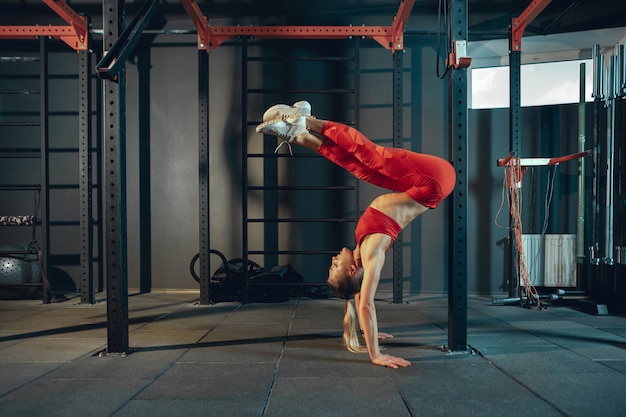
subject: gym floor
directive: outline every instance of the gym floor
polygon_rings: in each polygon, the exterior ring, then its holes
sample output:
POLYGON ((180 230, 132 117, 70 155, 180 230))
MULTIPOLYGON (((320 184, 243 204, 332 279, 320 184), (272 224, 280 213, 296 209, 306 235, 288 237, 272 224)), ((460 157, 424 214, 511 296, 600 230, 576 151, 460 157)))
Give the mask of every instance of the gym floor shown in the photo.
POLYGON ((366 354, 350 354, 341 345, 342 300, 299 299, 277 304, 257 304, 219 303, 211 306, 197 305, 197 292, 133 294, 129 298, 129 336, 131 351, 128 355, 107 355, 106 298, 102 293, 95 305, 81 305, 78 294, 63 303, 43 305, 40 300, 0 301, 0 413, 4 416, 195 416, 430 416, 584 416, 623 417, 626 413, 626 316, 591 315, 569 306, 554 306, 541 310, 491 304, 490 298, 468 297, 468 352, 447 353, 447 295, 407 296, 403 304, 389 304, 382 294, 377 306, 380 330, 395 334, 395 338, 385 344, 387 353, 409 359, 413 365, 405 369, 388 369, 371 365, 366 354))

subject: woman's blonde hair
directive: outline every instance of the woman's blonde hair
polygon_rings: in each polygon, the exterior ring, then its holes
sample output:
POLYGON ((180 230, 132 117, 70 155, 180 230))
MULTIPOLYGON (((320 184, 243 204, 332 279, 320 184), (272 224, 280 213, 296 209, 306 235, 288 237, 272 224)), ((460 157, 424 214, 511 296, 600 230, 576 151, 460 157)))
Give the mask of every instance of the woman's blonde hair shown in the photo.
POLYGON ((358 319, 355 307, 350 300, 356 294, 360 291, 361 284, 363 276, 363 271, 361 267, 355 275, 346 274, 337 276, 333 279, 328 279, 328 284, 337 296, 345 299, 343 326, 344 331, 343 338, 346 348, 351 352, 359 353, 368 351, 365 347, 361 346, 359 339, 359 335, 357 331, 358 319))
POLYGON ((351 352, 358 353, 367 352, 366 347, 361 346, 357 329, 358 319, 355 307, 349 299, 346 299, 344 309, 343 330, 344 328, 343 338, 346 348, 351 352))

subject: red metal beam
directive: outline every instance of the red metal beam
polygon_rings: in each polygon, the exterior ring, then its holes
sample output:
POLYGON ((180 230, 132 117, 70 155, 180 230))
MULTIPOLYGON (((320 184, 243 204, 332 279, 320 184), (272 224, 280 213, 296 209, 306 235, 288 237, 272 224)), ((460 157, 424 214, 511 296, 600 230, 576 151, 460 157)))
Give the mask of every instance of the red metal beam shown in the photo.
POLYGON ((393 43, 394 47, 391 50, 401 50, 404 48, 403 41, 403 36, 405 27, 414 5, 415 0, 402 0, 397 13, 393 20, 392 26, 393 36, 394 36, 393 43))
POLYGON ((341 39, 356 36, 373 39, 387 49, 392 50, 403 50, 403 32, 415 0, 403 0, 400 5, 398 13, 394 18, 393 26, 210 26, 207 19, 202 13, 195 0, 180 0, 183 6, 192 20, 198 32, 198 48, 209 52, 216 48, 229 39, 240 36, 248 36, 258 38, 318 39, 341 39))
POLYGON ((198 32, 198 50, 207 50, 207 46, 210 40, 210 36, 208 21, 207 17, 202 14, 202 12, 197 4, 194 0, 180 0, 187 13, 190 17, 196 28, 198 32))
POLYGON ((68 45, 76 50, 86 50, 88 41, 88 21, 85 17, 78 14, 69 6, 65 2, 65 0, 44 0, 42 1, 75 30, 76 42, 74 46, 66 40, 63 39, 68 45))
POLYGON ((399 7, 398 12, 394 18, 392 26, 394 30, 394 32, 401 33, 403 32, 415 2, 415 0, 402 0, 402 1, 399 7))
POLYGON ((81 16, 68 6, 64 0, 41 0, 60 17, 67 22, 70 26, 0 26, 0 39, 26 39, 35 38, 41 36, 48 36, 61 40, 76 51, 84 50, 88 50, 88 22, 86 18, 81 16))
POLYGON ((545 8, 552 0, 533 0, 531 4, 525 9, 519 17, 512 19, 511 30, 511 47, 512 51, 521 51, 521 39, 526 28, 545 8))

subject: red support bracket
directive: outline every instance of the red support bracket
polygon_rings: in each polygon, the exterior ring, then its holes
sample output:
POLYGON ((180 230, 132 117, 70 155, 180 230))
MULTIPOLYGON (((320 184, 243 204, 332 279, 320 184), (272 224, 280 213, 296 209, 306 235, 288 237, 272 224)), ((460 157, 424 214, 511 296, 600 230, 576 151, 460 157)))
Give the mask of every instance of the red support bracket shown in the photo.
MULTIPOLYGON (((414 5, 415 0, 403 0, 400 5, 397 13, 394 17, 392 25, 393 41, 393 48, 386 48, 388 49, 397 50, 401 50, 404 48, 403 41, 403 37, 404 29, 414 5)), ((379 41, 378 42, 384 47, 386 46, 379 41)))
POLYGON ((545 8, 552 0, 533 0, 531 4, 524 10, 520 16, 516 18, 512 18, 511 29, 511 51, 521 51, 521 39, 526 28, 545 8))
POLYGON ((88 20, 74 11, 71 7, 66 4, 64 0, 41 0, 60 17, 67 22, 70 26, 0 26, 0 39, 26 39, 35 38, 39 36, 48 36, 61 40, 76 51, 88 50, 88 20))
POLYGON ((471 64, 471 57, 467 57, 467 41, 464 40, 454 41, 453 47, 453 51, 449 55, 447 61, 447 66, 452 67, 455 69, 463 69, 468 68, 471 64))
POLYGON ((589 156, 592 153, 588 150, 586 151, 557 157, 545 158, 515 158, 510 154, 506 157, 497 160, 497 165, 501 167, 507 166, 518 165, 525 167, 534 166, 554 166, 564 162, 589 156))
POLYGON ((200 9, 195 0, 180 0, 184 8, 191 19, 198 32, 198 50, 207 50, 207 46, 209 42, 211 36, 209 29, 208 21, 207 17, 203 15, 200 9))
POLYGON ((394 51, 403 49, 403 32, 415 0, 403 0, 400 5, 398 13, 394 18, 393 26, 210 26, 206 17, 202 13, 195 0, 180 0, 183 6, 192 20, 198 32, 198 49, 210 51, 215 49, 229 39, 242 36, 261 38, 317 39, 341 39, 356 36, 373 39, 387 49, 394 51))
POLYGON ((497 166, 502 167, 519 167, 519 169, 513 172, 513 178, 508 179, 513 183, 508 186, 515 185, 520 189, 522 179, 528 167, 539 166, 556 166, 563 162, 569 161, 586 157, 591 155, 591 151, 587 150, 582 152, 557 157, 547 158, 517 158, 510 154, 503 158, 497 160, 497 166))

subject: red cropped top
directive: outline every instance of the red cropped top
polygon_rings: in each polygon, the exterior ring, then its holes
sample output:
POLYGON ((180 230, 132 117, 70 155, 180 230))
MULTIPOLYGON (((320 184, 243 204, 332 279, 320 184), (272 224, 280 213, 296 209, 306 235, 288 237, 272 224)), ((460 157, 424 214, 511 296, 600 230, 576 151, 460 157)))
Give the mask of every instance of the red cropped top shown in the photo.
POLYGON ((392 239, 390 246, 395 241, 402 230, 401 226, 393 219, 380 211, 371 207, 368 207, 360 218, 355 229, 355 236, 357 245, 360 245, 363 239, 368 235, 378 233, 384 234, 390 236, 392 239))

